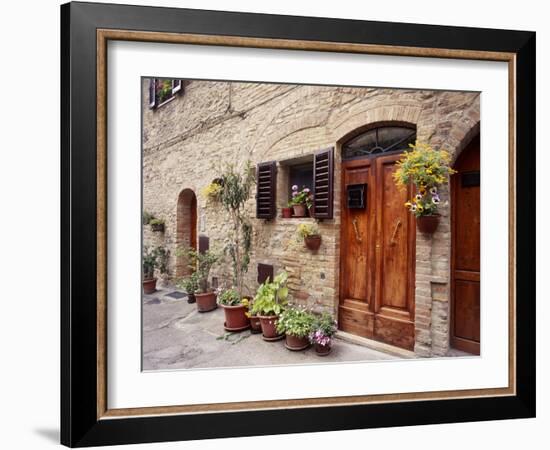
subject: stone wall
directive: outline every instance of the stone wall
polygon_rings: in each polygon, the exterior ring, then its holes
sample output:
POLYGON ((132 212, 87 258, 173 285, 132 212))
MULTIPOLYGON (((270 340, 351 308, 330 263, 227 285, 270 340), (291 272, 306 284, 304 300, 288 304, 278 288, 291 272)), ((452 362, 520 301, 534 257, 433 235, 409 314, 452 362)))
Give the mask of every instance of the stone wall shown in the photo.
MULTIPOLYGON (((418 139, 450 151, 454 160, 479 124, 479 93, 473 93, 362 88, 191 81, 185 83, 183 93, 157 110, 149 110, 147 102, 147 80, 143 82, 143 208, 166 221, 163 241, 171 253, 170 272, 174 274, 178 195, 186 188, 197 194, 198 234, 209 236, 211 248, 223 248, 227 222, 221 207, 208 203, 200 194, 201 189, 218 176, 220 162, 233 162, 242 167, 248 158, 253 164, 265 161, 278 160, 278 212, 287 200, 284 179, 287 165, 294 160, 310 157, 318 149, 335 147, 334 200, 334 219, 320 222, 322 244, 318 253, 312 254, 296 238, 296 224, 313 219, 275 219, 270 222, 253 218, 253 250, 246 284, 254 291, 256 287, 257 263, 273 264, 275 272, 285 269, 289 274, 293 301, 319 309, 337 310, 339 286, 340 178, 341 144, 358 128, 382 122, 395 121, 416 124, 418 139)), ((442 221, 433 238, 417 233, 416 240, 415 352, 422 356, 446 354, 449 340, 450 214, 449 204, 441 207, 442 221)), ((220 265, 212 271, 221 281, 230 279, 229 266, 220 265)), ((247 205, 251 217, 255 216, 255 202, 253 194, 247 205)), ((153 237, 158 243, 158 236, 144 233, 145 246, 153 237)), ((448 187, 443 187, 443 198, 448 199, 448 187)))

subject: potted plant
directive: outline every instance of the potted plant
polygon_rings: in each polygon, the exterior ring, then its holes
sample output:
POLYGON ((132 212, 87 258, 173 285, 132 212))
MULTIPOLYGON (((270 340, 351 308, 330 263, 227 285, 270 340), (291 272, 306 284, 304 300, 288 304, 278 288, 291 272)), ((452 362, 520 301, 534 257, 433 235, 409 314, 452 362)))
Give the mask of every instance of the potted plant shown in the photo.
POLYGON ((256 313, 252 313, 253 303, 253 301, 249 301, 249 305, 248 310, 246 314, 249 319, 251 328, 251 333, 253 334, 257 334, 262 332, 260 317, 256 313))
POLYGON ((217 308, 217 294, 210 287, 208 281, 209 276, 212 266, 219 260, 219 254, 212 250, 200 252, 192 248, 186 248, 178 251, 178 254, 185 253, 189 262, 189 266, 194 272, 190 277, 196 277, 196 289, 194 293, 198 311, 201 312, 208 312, 217 308))
POLYGON ((393 174, 394 180, 399 187, 405 187, 412 183, 416 189, 416 194, 411 200, 406 202, 405 205, 416 218, 419 231, 430 234, 435 232, 439 223, 440 217, 438 210, 441 199, 437 188, 448 181, 448 176, 456 172, 450 166, 450 156, 448 152, 441 150, 435 150, 427 144, 422 144, 417 141, 414 145, 410 144, 411 150, 404 153, 403 157, 396 163, 397 169, 393 174))
POLYGON ((158 268, 161 274, 167 273, 167 251, 161 246, 152 249, 145 247, 143 252, 142 263, 143 276, 142 283, 144 294, 153 294, 156 290, 156 284, 157 280, 154 276, 155 269, 158 268))
POLYGON ((252 227, 245 204, 250 197, 250 191, 255 182, 255 176, 250 161, 247 161, 241 173, 232 165, 226 165, 221 177, 216 181, 221 187, 219 194, 219 200, 227 215, 227 220, 230 226, 227 235, 227 244, 224 251, 231 257, 233 273, 233 285, 237 292, 240 299, 244 298, 244 276, 248 269, 252 244, 252 227))
POLYGON ((291 205, 289 203, 289 206, 287 207, 282 208, 282 217, 285 218, 291 218, 293 210, 291 205))
POLYGON ((299 237, 303 239, 305 244, 307 248, 313 251, 317 251, 321 244, 321 237, 317 224, 309 223, 303 223, 298 225, 297 232, 299 237))
POLYGON ((328 355, 331 351, 332 337, 336 331, 336 323, 332 316, 326 312, 321 315, 316 317, 314 321, 313 328, 309 335, 309 340, 314 346, 317 355, 322 356, 328 355))
POLYGON ((250 323, 246 313, 249 303, 248 299, 241 297, 236 289, 231 288, 222 291, 218 298, 219 305, 224 309, 225 319, 224 328, 228 331, 240 331, 250 328, 250 323))
POLYGON ((182 288, 187 294, 187 302, 191 304, 196 302, 195 293, 199 290, 197 272, 193 272, 189 277, 185 278, 178 282, 178 287, 182 288))
POLYGON ((147 225, 151 222, 150 221, 154 219, 154 215, 146 211, 143 211, 142 217, 142 221, 143 225, 147 225))
POLYGON ((252 307, 251 314, 259 317, 261 324, 262 332, 264 340, 270 341, 282 339, 285 335, 277 333, 277 323, 278 317, 284 310, 287 302, 288 292, 288 288, 286 287, 288 276, 286 272, 281 272, 274 278, 273 282, 266 281, 260 285, 254 298, 252 307))
POLYGON ((302 308, 296 307, 289 307, 280 314, 277 324, 277 333, 284 333, 286 337, 285 347, 290 350, 295 351, 303 350, 310 346, 309 336, 313 329, 315 318, 313 314, 302 308))
POLYGON ((289 202, 289 206, 293 207, 293 212, 295 217, 306 217, 306 207, 309 208, 312 204, 312 195, 309 188, 303 186, 301 190, 298 190, 298 185, 292 185, 292 196, 289 202))
POLYGON ((165 223, 164 219, 154 218, 149 221, 149 223, 153 232, 164 232, 165 223))

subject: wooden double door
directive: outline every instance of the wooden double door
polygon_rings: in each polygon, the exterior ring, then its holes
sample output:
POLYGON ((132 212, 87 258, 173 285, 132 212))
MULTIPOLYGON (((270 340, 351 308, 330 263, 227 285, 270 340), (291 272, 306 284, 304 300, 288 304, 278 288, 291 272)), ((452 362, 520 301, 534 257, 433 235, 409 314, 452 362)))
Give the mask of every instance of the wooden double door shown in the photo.
POLYGON ((389 344, 410 350, 414 348, 415 222, 413 215, 403 206, 412 194, 412 188, 400 189, 395 185, 393 178, 395 163, 400 157, 400 153, 345 161, 342 165, 341 233, 339 326, 342 331, 382 341, 389 344))

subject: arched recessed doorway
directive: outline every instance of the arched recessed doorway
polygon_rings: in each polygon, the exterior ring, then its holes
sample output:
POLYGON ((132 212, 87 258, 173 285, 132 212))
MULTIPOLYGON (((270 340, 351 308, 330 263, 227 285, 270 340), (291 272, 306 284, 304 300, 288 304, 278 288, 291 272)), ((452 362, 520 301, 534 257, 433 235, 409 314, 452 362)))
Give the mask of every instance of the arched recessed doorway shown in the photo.
POLYGON ((453 348, 475 354, 480 354, 480 138, 478 133, 459 155, 454 167, 457 173, 452 176, 451 185, 451 228, 452 240, 451 263, 451 324, 450 343, 453 348))
POLYGON ((416 139, 416 126, 409 124, 388 122, 376 124, 362 131, 342 144, 341 189, 340 285, 339 322, 340 330, 407 349, 413 350, 415 341, 414 319, 415 309, 414 286, 415 251, 415 227, 414 218, 403 205, 412 195, 412 186, 404 190, 397 188, 393 179, 396 162, 416 139))
MULTIPOLYGON (((197 201, 195 193, 190 189, 185 189, 179 193, 177 208, 176 241, 177 248, 186 248, 190 247, 196 249, 197 247, 197 201)), ((184 256, 178 256, 176 262, 176 276, 180 277, 191 274, 191 270, 188 266, 187 258, 184 256)))

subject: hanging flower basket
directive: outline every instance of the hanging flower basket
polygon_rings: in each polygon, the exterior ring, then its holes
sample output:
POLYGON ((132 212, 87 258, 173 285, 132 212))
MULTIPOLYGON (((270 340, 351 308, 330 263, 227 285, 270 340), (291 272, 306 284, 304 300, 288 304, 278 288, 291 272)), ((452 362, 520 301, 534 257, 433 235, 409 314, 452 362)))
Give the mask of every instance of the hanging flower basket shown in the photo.
POLYGON ((304 241, 307 248, 312 251, 316 251, 320 248, 321 242, 321 235, 310 235, 305 237, 304 236, 304 241))
POLYGON ((437 230, 440 220, 440 214, 429 215, 421 216, 417 217, 417 224, 419 231, 425 234, 433 234, 437 230))

